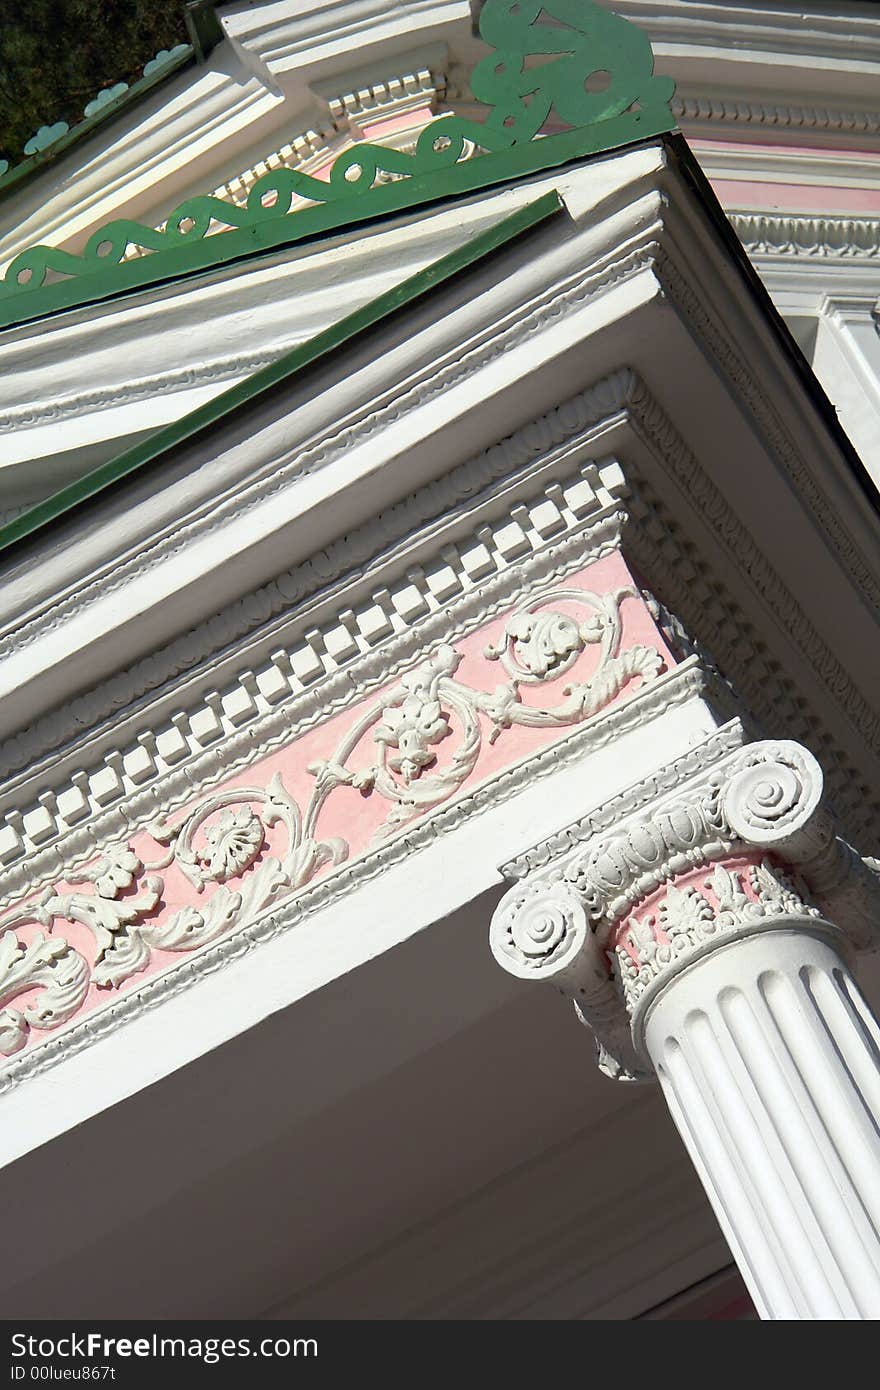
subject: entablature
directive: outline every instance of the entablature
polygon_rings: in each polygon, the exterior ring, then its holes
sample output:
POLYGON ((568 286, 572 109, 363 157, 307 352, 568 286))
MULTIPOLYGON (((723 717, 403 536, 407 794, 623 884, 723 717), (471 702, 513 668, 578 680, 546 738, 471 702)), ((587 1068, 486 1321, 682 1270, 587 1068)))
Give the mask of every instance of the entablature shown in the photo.
POLYGON ((150 1014, 192 984, 194 1035, 163 1050, 162 1067, 173 1068, 498 884, 498 864, 567 823, 560 806, 598 805, 708 742, 719 757, 762 733, 801 740, 820 757, 833 809, 861 855, 875 847, 880 730, 871 677, 876 642, 875 516, 852 455, 680 145, 667 139, 482 196, 507 212, 556 188, 563 208, 269 392, 255 395, 7 552, 3 715, 0 890, 7 897, 3 1031, 9 1085, 56 1061, 77 1070, 86 1043, 120 1047, 131 1065, 99 1102, 145 1083, 137 1049, 161 1030, 150 1014), (278 973, 267 1003, 252 990, 266 968, 278 973))

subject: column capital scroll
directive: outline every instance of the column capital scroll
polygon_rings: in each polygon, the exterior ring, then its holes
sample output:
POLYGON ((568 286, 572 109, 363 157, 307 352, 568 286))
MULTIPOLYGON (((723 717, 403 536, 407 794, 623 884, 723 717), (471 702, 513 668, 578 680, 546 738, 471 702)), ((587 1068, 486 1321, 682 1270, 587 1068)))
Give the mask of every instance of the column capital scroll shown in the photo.
MULTIPOLYGON (((767 740, 743 745, 692 776, 682 776, 646 804, 642 783, 623 799, 619 824, 580 842, 577 833, 562 831, 528 857, 540 863, 509 890, 494 915, 490 935, 492 952, 505 969, 521 978, 548 980, 575 1001, 577 1012, 596 1034, 602 1071, 624 1080, 649 1076, 644 1059, 644 1022, 649 1006, 670 979, 720 945, 780 927, 833 938, 843 955, 880 946, 880 872, 837 835, 834 818, 823 799, 823 775, 817 759, 805 748, 789 740, 767 740), (640 810, 627 816, 626 802, 640 810)), ((601 810, 590 819, 607 826, 601 810)), ((511 868, 522 875, 523 857, 511 868)))

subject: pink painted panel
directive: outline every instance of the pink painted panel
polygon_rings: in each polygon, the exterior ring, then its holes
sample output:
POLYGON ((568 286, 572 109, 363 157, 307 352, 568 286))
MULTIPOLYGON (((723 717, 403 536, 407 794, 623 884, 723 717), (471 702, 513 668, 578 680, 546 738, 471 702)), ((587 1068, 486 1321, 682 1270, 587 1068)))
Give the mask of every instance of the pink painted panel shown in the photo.
POLYGON ((830 215, 880 216, 880 190, 850 187, 719 179, 711 179, 712 186, 722 206, 727 210, 797 212, 830 215))
POLYGON ((523 607, 495 619, 453 644, 435 646, 411 672, 287 743, 161 823, 142 828, 124 845, 5 918, 7 949, 15 944, 19 987, 10 993, 0 968, 0 1052, 13 1052, 61 1024, 102 1007, 117 993, 137 989, 144 979, 181 962, 181 951, 191 951, 233 930, 273 902, 358 857, 430 812, 564 736, 571 728, 623 700, 675 662, 620 555, 614 552, 523 607), (28 977, 28 950, 59 953, 28 977))
MULTIPOLYGON (((671 885, 680 892, 690 887, 695 890, 718 912, 721 908, 712 886, 713 863, 674 876, 660 884, 656 890, 638 903, 636 907, 616 924, 608 943, 609 960, 616 948, 621 948, 637 967, 640 963, 639 951, 630 936, 635 922, 652 922, 653 936, 659 945, 669 945, 670 937, 663 928, 658 910, 667 897, 671 885)), ((749 901, 758 903, 760 898, 750 881, 748 870, 768 859, 766 852, 754 852, 726 856, 721 862, 726 870, 738 877, 739 887, 749 901)))

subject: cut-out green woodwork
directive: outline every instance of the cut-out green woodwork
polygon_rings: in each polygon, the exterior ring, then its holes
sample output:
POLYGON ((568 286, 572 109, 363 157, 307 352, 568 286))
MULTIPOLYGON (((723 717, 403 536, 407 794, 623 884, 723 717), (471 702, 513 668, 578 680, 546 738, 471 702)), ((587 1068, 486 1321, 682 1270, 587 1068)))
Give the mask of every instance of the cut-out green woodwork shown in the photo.
POLYGON ((84 107, 84 117, 87 119, 97 114, 104 108, 125 94, 129 90, 128 83, 120 82, 102 90, 84 107))
POLYGON ((439 116, 422 131, 411 154, 369 143, 356 145, 336 158, 326 180, 283 167, 257 180, 244 207, 210 196, 191 197, 174 209, 162 230, 118 218, 92 234, 81 254, 35 245, 14 258, 0 284, 0 326, 202 270, 347 224, 499 182, 671 129, 672 79, 653 75, 653 56, 648 38, 636 27, 591 0, 486 0, 480 16, 480 35, 493 50, 471 72, 472 95, 491 109, 483 123, 451 115, 439 116), (568 129, 536 138, 551 117, 568 129), (130 246, 148 254, 124 260, 130 246))
POLYGON ((24 146, 24 159, 10 167, 9 161, 0 159, 0 199, 12 196, 27 181, 41 172, 51 160, 64 153, 74 144, 90 135, 109 117, 132 106, 160 83, 195 59, 195 50, 190 44, 183 44, 169 50, 163 50, 144 67, 142 77, 130 86, 121 82, 99 93, 85 107, 83 120, 69 128, 64 121, 42 128, 24 146))
POLYGON ((70 127, 66 122, 60 121, 50 126, 43 126, 24 144, 24 155, 29 156, 35 154, 47 148, 67 133, 70 127))

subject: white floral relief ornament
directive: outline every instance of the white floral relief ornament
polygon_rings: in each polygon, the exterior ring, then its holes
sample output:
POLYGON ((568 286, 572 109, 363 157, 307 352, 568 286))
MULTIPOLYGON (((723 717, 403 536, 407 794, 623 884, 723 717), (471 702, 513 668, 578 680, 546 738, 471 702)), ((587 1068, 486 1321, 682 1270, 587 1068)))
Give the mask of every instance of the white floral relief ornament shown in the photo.
POLYGON ((12 930, 0 934, 0 1054, 10 1056, 25 1047, 31 1027, 46 1029, 58 1027, 78 1010, 85 998, 89 984, 88 962, 61 937, 46 937, 39 931, 28 944, 21 943, 12 930), (19 995, 31 995, 35 990, 40 991, 19 1010, 7 1006, 19 995))
POLYGON ((383 708, 382 721, 374 731, 374 740, 399 751, 388 758, 388 765, 401 775, 407 785, 420 775, 422 769, 437 761, 432 748, 450 733, 448 719, 437 698, 418 689, 406 697, 400 705, 383 708))
POLYGON ((129 888, 144 867, 140 859, 128 845, 119 843, 108 847, 103 856, 92 868, 81 871, 71 882, 90 882, 94 883, 97 894, 105 899, 115 899, 119 892, 129 888))
POLYGON ((222 811, 217 820, 204 827, 203 835, 209 852, 199 857, 207 864, 208 873, 214 880, 222 882, 241 873, 257 859, 264 842, 264 831, 262 822, 249 806, 243 806, 236 810, 229 808, 222 811))
MULTIPOLYGON (((509 619, 504 628, 504 640, 511 645, 512 653, 516 666, 510 671, 522 680, 544 680, 567 671, 575 658, 583 649, 584 639, 577 621, 569 615, 552 611, 542 612, 519 612, 509 619)), ((504 660, 505 648, 487 648, 487 654, 504 660)))
POLYGON ((486 646, 484 654, 490 660, 498 660, 517 684, 538 683, 555 679, 567 672, 588 645, 605 641, 609 651, 619 643, 621 632, 619 605, 622 598, 632 596, 633 590, 621 590, 610 595, 598 595, 586 590, 561 589, 543 595, 513 613, 505 623, 500 642, 486 646), (570 602, 588 609, 587 615, 580 620, 568 613, 543 606, 551 602, 570 602))
POLYGON ((738 870, 716 863, 711 876, 702 885, 717 900, 714 904, 693 884, 679 888, 670 881, 658 912, 643 919, 631 918, 627 934, 628 944, 620 943, 614 948, 613 960, 622 986, 627 1009, 632 1013, 645 990, 678 960, 690 956, 710 941, 727 932, 733 932, 776 917, 822 916, 817 908, 805 900, 777 866, 765 860, 738 870), (745 879, 755 896, 751 899, 745 891, 745 879), (659 929, 667 939, 661 942, 657 934, 659 929))

